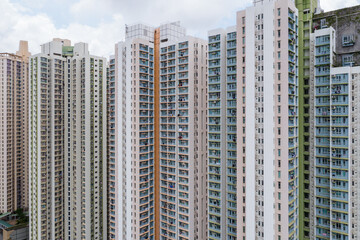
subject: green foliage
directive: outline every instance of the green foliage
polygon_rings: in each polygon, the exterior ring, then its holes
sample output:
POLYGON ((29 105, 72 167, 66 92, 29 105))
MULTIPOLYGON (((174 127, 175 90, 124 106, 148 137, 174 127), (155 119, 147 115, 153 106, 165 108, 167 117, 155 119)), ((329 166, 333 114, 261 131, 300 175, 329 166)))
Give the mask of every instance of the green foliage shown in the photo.
POLYGON ((26 216, 22 208, 20 208, 16 210, 15 213, 16 213, 18 217, 17 221, 17 225, 20 224, 27 223, 28 221, 28 216, 26 216))

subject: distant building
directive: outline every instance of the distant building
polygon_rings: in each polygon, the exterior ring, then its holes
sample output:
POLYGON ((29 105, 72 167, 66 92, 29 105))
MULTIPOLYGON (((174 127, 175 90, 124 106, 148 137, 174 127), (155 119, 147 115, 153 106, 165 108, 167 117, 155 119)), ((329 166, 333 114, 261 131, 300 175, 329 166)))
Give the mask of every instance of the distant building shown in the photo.
POLYGON ((0 53, 0 212, 4 213, 8 212, 12 212, 19 208, 28 209, 28 85, 28 63, 30 54, 28 51, 28 44, 25 40, 20 42, 19 50, 16 54, 4 53, 0 53))

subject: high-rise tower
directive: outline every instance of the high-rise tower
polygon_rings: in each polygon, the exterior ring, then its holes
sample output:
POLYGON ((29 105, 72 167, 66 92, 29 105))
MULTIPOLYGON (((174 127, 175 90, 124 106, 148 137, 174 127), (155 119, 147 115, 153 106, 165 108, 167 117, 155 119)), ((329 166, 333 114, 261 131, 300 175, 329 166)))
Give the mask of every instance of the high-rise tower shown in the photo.
POLYGON ((209 166, 208 170, 209 192, 209 239, 298 239, 298 199, 299 195, 298 168, 298 51, 298 12, 293 1, 283 0, 272 1, 255 1, 253 6, 237 13, 237 27, 221 30, 209 31, 209 93, 208 97, 209 117, 209 166))
POLYGON ((107 161, 107 129, 106 59, 90 55, 87 44, 81 43, 71 46, 69 40, 56 39, 41 46, 42 53, 30 57, 30 119, 30 132, 29 136, 30 148, 30 239, 107 239, 106 223, 107 205, 106 201, 107 161))
POLYGON ((236 202, 237 190, 237 135, 236 131, 237 117, 237 75, 236 71, 237 67, 237 37, 236 26, 224 30, 220 29, 209 31, 208 62, 208 130, 209 134, 208 139, 208 195, 209 203, 208 212, 209 238, 213 239, 217 237, 222 237, 228 239, 236 239, 237 229, 237 206, 236 202))
POLYGON ((185 29, 177 23, 170 23, 154 28, 139 24, 126 27, 126 41, 116 44, 115 54, 110 61, 109 100, 110 104, 109 120, 110 124, 109 147, 109 177, 111 185, 109 192, 109 235, 111 239, 206 239, 206 91, 206 60, 207 46, 205 41, 185 35, 185 29))
POLYGON ((358 158, 359 103, 360 59, 359 55, 360 49, 358 34, 359 24, 358 20, 360 16, 359 6, 348 8, 328 12, 315 14, 313 18, 313 33, 311 37, 311 82, 310 93, 312 98, 310 112, 312 121, 310 127, 311 131, 310 158, 313 160, 310 165, 311 186, 310 191, 311 208, 310 215, 310 237, 314 239, 358 239, 360 235, 358 224, 359 220, 358 208, 359 204, 359 181, 358 177, 359 167, 358 158))
POLYGON ((1 68, 0 75, 0 164, 0 212, 4 213, 8 212, 12 212, 19 208, 28 209, 28 65, 29 55, 27 41, 20 41, 19 51, 15 54, 5 53, 0 53, 0 64, 1 68))

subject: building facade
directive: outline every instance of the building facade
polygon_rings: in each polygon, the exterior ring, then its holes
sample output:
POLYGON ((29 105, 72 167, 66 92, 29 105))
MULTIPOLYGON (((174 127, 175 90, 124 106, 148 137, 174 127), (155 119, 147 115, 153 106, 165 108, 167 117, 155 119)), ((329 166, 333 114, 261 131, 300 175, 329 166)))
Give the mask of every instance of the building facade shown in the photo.
POLYGON ((42 45, 42 53, 30 57, 30 131, 29 135, 30 149, 30 239, 107 239, 107 222, 106 218, 107 200, 107 114, 106 59, 89 55, 87 43, 79 43, 71 46, 69 40, 55 39, 53 41, 42 45))
POLYGON ((237 27, 221 30, 209 31, 209 93, 208 97, 209 117, 209 166, 208 170, 209 192, 209 239, 299 239, 299 188, 298 111, 298 12, 293 1, 280 0, 276 1, 255 1, 253 6, 237 13, 237 27))
POLYGON ((357 198, 358 188, 357 172, 358 167, 356 162, 357 156, 357 140, 355 136, 358 128, 357 111, 358 81, 360 45, 357 38, 359 26, 359 6, 327 12, 318 12, 313 17, 313 22, 311 40, 311 91, 312 96, 311 107, 312 130, 311 135, 311 178, 311 206, 310 225, 314 226, 310 232, 313 239, 357 239, 359 235, 358 224, 358 215, 356 211, 358 204, 357 198))
POLYGON ((28 62, 30 54, 28 51, 28 46, 26 41, 21 41, 19 50, 16 54, 4 53, 0 54, 0 119, 0 212, 4 213, 8 212, 12 212, 19 208, 28 209, 28 62))
POLYGON ((237 125, 237 68, 237 37, 236 26, 224 30, 220 29, 214 30, 209 32, 208 61, 208 144, 208 203, 209 239, 217 238, 236 239, 237 235, 237 203, 236 199, 237 195, 237 135, 236 131, 237 125))
POLYGON ((298 137, 298 12, 293 1, 280 0, 276 1, 256 1, 253 6, 237 13, 238 50, 239 49, 237 75, 239 84, 237 85, 238 93, 237 97, 238 105, 237 131, 239 140, 237 145, 238 155, 238 169, 244 169, 245 174, 238 172, 238 176, 245 184, 238 187, 237 207, 239 212, 243 212, 243 216, 238 223, 238 234, 240 238, 255 239, 298 239, 298 212, 299 197, 298 166, 299 162, 298 137))
POLYGON ((298 62, 299 66, 298 70, 299 82, 299 133, 299 192, 299 239, 310 239, 310 171, 310 121, 311 123, 310 114, 310 106, 311 102, 310 95, 310 78, 311 58, 310 37, 313 27, 313 23, 312 19, 315 13, 321 12, 320 4, 320 0, 296 0, 295 2, 298 9, 299 18, 298 45, 299 49, 298 54, 298 62))
POLYGON ((340 58, 337 54, 337 50, 343 47, 358 45, 355 38, 352 43, 341 33, 337 33, 334 28, 326 26, 312 33, 313 80, 311 90, 313 98, 311 115, 314 120, 312 126, 312 135, 311 156, 314 160, 311 167, 313 179, 312 186, 312 227, 311 236, 315 239, 357 239, 359 235, 358 223, 360 218, 357 210, 359 203, 357 195, 359 191, 357 174, 359 166, 356 160, 358 156, 358 143, 357 134, 359 127, 359 112, 357 104, 359 94, 360 66, 352 67, 348 60, 349 53, 340 52, 340 58))
POLYGON ((114 94, 110 94, 110 127, 115 129, 110 136, 110 157, 109 172, 115 176, 109 194, 109 201, 112 206, 109 209, 109 235, 111 239, 206 239, 206 92, 206 54, 207 46, 205 41, 185 35, 185 29, 177 23, 170 23, 154 28, 140 24, 126 27, 126 40, 117 44, 115 48, 115 54, 110 62, 110 84, 109 91, 114 94))

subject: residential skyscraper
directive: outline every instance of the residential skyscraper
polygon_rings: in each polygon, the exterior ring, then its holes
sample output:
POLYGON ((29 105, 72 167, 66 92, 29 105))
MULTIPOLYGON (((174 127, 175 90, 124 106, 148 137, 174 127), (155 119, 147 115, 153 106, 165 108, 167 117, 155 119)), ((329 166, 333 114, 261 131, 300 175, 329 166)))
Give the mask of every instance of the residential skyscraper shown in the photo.
MULTIPOLYGON (((245 205, 245 232, 239 231, 240 236, 252 239, 298 239, 298 233, 298 102, 298 12, 293 1, 283 0, 275 1, 259 1, 245 11, 238 12, 237 18, 238 48, 242 51, 238 59, 238 78, 242 84, 237 85, 238 93, 238 116, 237 120, 239 169, 245 168, 245 194, 241 185, 237 189, 239 194, 237 198, 238 206, 238 212, 242 212, 245 205)), ((242 179, 243 174, 239 173, 237 178, 242 179)), ((239 228, 243 225, 238 221, 239 228)))
MULTIPOLYGON (((313 175, 312 202, 312 236, 316 239, 357 239, 359 235, 358 223, 359 219, 358 211, 359 201, 357 196, 359 191, 357 174, 359 170, 358 157, 358 140, 357 136, 359 127, 359 110, 357 104, 359 96, 360 67, 345 66, 341 67, 335 67, 337 36, 334 29, 331 27, 318 30, 312 35, 314 66, 312 73, 314 77, 311 90, 313 98, 311 115, 314 120, 312 124, 312 136, 311 155, 314 160, 312 164, 313 175)), ((341 44, 355 44, 355 42, 345 41, 341 44)), ((342 63, 348 65, 346 61, 342 63)))
POLYGON ((236 29, 209 31, 209 174, 209 239, 298 239, 299 224, 298 217, 299 192, 298 187, 298 75, 298 12, 293 1, 283 0, 255 1, 253 6, 237 13, 236 29), (236 100, 236 108, 234 108, 234 100, 236 100))
POLYGON ((209 134, 208 139, 209 158, 208 163, 208 190, 209 206, 208 210, 209 238, 213 240, 217 236, 229 239, 236 239, 237 235, 237 175, 237 139, 236 135, 237 119, 237 54, 237 36, 236 25, 225 30, 221 29, 214 30, 209 32, 208 63, 208 68, 209 72, 208 79, 208 130, 209 134))
POLYGON ((8 212, 12 212, 19 208, 28 209, 28 62, 30 53, 28 51, 28 43, 25 41, 20 41, 19 50, 16 54, 4 53, 0 53, 0 146, 0 212, 4 213, 8 212))
POLYGON ((107 166, 107 117, 106 59, 90 55, 86 43, 78 43, 71 47, 69 40, 56 39, 41 46, 41 53, 31 56, 30 61, 30 161, 30 239, 107 239, 107 210, 107 166))
POLYGON ((185 35, 185 29, 176 22, 162 25, 158 29, 140 24, 126 27, 126 40, 115 45, 115 56, 111 57, 109 69, 109 157, 109 169, 110 189, 108 193, 109 199, 109 238, 114 239, 206 239, 206 136, 206 62, 207 46, 206 41, 185 35))
POLYGON ((329 12, 315 14, 313 18, 313 33, 311 37, 311 71, 311 85, 310 92, 312 97, 311 108, 311 119, 313 119, 311 126, 311 165, 311 227, 310 236, 315 239, 358 239, 360 234, 358 226, 359 220, 358 208, 359 204, 358 196, 359 192, 358 169, 358 136, 359 123, 358 119, 359 113, 357 102, 359 97, 360 63, 359 53, 360 47, 357 37, 360 23, 356 20, 360 17, 359 6, 329 12))

